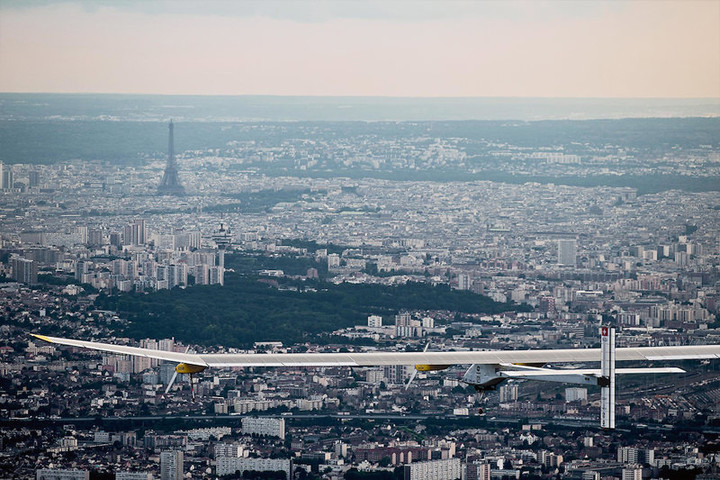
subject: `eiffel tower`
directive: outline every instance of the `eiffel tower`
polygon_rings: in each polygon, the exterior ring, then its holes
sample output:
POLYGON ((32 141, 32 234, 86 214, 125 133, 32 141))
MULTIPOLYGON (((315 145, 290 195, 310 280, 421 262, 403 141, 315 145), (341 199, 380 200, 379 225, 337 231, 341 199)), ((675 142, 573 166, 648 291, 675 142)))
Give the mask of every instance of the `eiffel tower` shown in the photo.
POLYGON ((180 196, 185 194, 184 188, 179 180, 177 165, 174 154, 174 125, 171 119, 169 126, 169 150, 167 163, 161 183, 158 188, 158 195, 173 195, 180 196))

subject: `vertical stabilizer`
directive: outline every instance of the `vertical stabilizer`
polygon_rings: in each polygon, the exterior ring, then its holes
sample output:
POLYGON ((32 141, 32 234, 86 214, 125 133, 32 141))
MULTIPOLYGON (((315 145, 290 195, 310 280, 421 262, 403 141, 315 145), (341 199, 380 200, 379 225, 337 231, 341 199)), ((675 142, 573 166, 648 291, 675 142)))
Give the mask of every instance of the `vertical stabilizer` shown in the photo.
POLYGON ((615 351, 615 327, 603 326, 600 328, 601 338, 601 382, 599 382, 602 388, 601 395, 601 427, 604 429, 615 429, 615 362, 616 358, 615 351))

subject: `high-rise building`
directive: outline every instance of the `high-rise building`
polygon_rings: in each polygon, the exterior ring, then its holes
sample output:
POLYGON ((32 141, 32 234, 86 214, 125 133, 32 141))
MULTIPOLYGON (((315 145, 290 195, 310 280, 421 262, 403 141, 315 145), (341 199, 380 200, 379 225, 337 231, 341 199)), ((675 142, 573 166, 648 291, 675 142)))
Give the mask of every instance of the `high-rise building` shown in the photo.
POLYGON ((518 385, 514 383, 503 385, 499 387, 499 401, 502 403, 515 402, 518 400, 519 390, 518 385))
POLYGON ((395 335, 398 337, 413 337, 422 335, 422 329, 420 323, 420 321, 412 319, 410 314, 406 312, 402 312, 395 316, 395 335))
POLYGON ((683 267, 684 267, 688 266, 689 262, 689 256, 687 252, 675 252, 674 257, 675 262, 678 266, 683 267))
POLYGON ((642 480, 643 476, 642 475, 642 467, 638 466, 633 466, 622 469, 622 480, 642 480))
POLYGON ((208 285, 210 280, 209 270, 209 266, 206 264, 200 264, 195 266, 194 270, 195 278, 195 285, 208 285))
POLYGON ((217 284, 224 285, 224 268, 220 266, 209 267, 209 284, 213 285, 217 284))
POLYGON ((389 384, 400 384, 404 383, 406 374, 406 370, 405 365, 384 365, 383 368, 383 375, 389 384))
POLYGON ((473 463, 467 463, 466 476, 466 480, 491 480, 491 468, 489 463, 473 463))
POLYGON ((184 476, 184 470, 183 468, 184 456, 182 451, 173 450, 171 451, 167 451, 161 452, 160 458, 161 480, 181 480, 184 476))
POLYGON ((118 248, 122 247, 123 243, 122 242, 122 237, 121 233, 117 232, 113 232, 111 233, 110 234, 110 245, 112 245, 118 248))
POLYGON ((577 252, 576 241, 575 239, 559 239, 558 242, 558 265, 565 266, 569 266, 576 267, 576 256, 577 252))
POLYGON ((187 265, 181 263, 179 264, 171 264, 167 266, 167 274, 168 288, 173 288, 179 285, 187 285, 187 265))
POLYGON ((328 268, 339 268, 341 265, 341 260, 339 255, 337 254, 330 254, 327 256, 328 268))
POLYGON ((348 444, 342 441, 339 440, 334 443, 334 452, 336 457, 341 458, 347 457, 348 451, 348 444))
POLYGON ((368 326, 377 328, 378 327, 382 327, 382 316, 376 315, 369 315, 367 321, 368 319, 368 326))
POLYGON ((40 183, 40 172, 37 170, 31 170, 29 173, 29 187, 38 187, 40 183))
POLYGON ((158 189, 158 195, 184 195, 185 191, 179 179, 178 174, 177 164, 174 153, 174 125, 171 119, 169 126, 168 158, 164 174, 158 189))
POLYGON ((13 274, 12 272, 13 279, 18 282, 32 284, 37 283, 37 275, 38 269, 35 261, 20 257, 12 257, 10 263, 12 267, 13 274))
POLYGON ((538 309, 542 312, 546 314, 551 314, 556 312, 556 306, 555 297, 548 295, 544 296, 538 297, 538 309))
POLYGON ((459 274, 458 277, 458 289, 461 290, 469 290, 472 285, 472 280, 469 274, 459 274))
POLYGON ((90 262, 86 261, 78 260, 75 266, 75 279, 82 282, 83 280, 83 275, 89 273, 90 262))
POLYGON ((4 190, 8 190, 13 188, 14 179, 13 176, 13 169, 11 165, 7 165, 0 163, 0 172, 1 188, 4 190))
POLYGON ((75 237, 76 239, 76 243, 81 244, 88 244, 88 232, 89 230, 87 226, 76 226, 74 232, 75 237))
POLYGON ((133 223, 129 224, 124 227, 124 234, 123 245, 145 245, 147 238, 147 231, 144 219, 135 219, 133 223))
POLYGON ((105 238, 103 232, 103 230, 99 229, 89 229, 87 235, 87 242, 89 245, 98 246, 105 244, 105 238))

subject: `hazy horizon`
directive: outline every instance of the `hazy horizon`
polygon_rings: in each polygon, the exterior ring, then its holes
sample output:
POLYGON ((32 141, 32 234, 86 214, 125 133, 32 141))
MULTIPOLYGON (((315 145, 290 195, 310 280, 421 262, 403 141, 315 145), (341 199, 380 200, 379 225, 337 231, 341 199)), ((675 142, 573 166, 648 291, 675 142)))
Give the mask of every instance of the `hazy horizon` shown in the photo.
POLYGON ((653 118, 720 117, 720 99, 642 99, 507 97, 400 97, 378 96, 294 96, 272 95, 163 95, 141 94, 47 93, 0 93, 0 120, 80 120, 166 121, 171 117, 178 121, 439 121, 486 120, 519 121, 653 118))

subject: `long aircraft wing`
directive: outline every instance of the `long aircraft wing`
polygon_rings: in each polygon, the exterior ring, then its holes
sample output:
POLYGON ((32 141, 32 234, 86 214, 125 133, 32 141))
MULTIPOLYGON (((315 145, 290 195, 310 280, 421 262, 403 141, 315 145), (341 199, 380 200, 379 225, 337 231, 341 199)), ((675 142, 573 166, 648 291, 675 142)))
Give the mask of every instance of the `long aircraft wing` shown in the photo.
MULTIPOLYGON (((599 362, 601 358, 601 349, 510 350, 488 351, 432 352, 383 352, 343 353, 296 353, 264 354, 190 354, 62 338, 31 334, 37 338, 51 343, 78 347, 120 354, 139 356, 205 367, 293 367, 413 365, 421 364, 431 365, 505 364, 510 363, 522 364, 599 362)), ((616 361, 648 361, 720 358, 720 345, 705 345, 699 346, 616 348, 616 361)))

